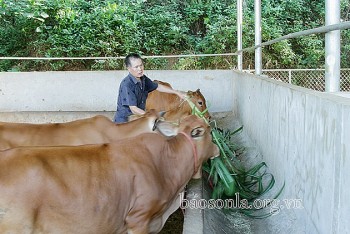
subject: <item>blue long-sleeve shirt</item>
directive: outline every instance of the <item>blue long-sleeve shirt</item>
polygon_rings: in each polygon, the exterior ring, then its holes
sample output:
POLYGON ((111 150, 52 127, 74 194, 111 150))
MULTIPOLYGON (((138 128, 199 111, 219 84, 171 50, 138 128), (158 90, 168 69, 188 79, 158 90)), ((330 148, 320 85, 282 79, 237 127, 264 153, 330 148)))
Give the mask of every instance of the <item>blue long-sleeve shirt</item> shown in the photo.
POLYGON ((117 110, 114 118, 114 122, 119 123, 127 122, 129 116, 133 114, 128 106, 136 106, 141 109, 145 111, 146 102, 147 96, 148 98, 148 93, 153 91, 153 90, 157 89, 158 85, 156 82, 154 82, 146 76, 141 77, 141 81, 137 79, 129 73, 128 76, 123 79, 121 83, 119 88, 119 92, 117 102, 117 110))

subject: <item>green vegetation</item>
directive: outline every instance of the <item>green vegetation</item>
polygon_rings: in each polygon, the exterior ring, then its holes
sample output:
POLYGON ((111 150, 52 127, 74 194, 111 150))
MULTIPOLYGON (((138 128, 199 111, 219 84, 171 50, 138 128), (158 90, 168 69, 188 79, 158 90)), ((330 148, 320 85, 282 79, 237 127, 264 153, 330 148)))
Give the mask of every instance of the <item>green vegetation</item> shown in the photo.
MULTIPOLYGON (((249 169, 246 169, 236 155, 236 151, 239 151, 241 147, 235 144, 231 139, 233 135, 238 133, 244 128, 241 127, 234 131, 224 130, 221 129, 216 126, 212 126, 212 134, 214 143, 217 144, 220 150, 220 156, 204 164, 203 168, 208 174, 208 181, 213 190, 212 195, 212 199, 230 199, 236 201, 236 210, 237 210, 253 218, 265 218, 273 215, 273 212, 268 211, 264 212, 263 208, 267 208, 271 205, 270 202, 261 207, 255 208, 253 204, 257 199, 261 199, 265 195, 275 186, 275 179, 273 175, 268 172, 268 168, 265 162, 261 162, 253 166, 249 169)), ((272 201, 280 196, 285 186, 285 182, 274 197, 268 197, 272 201)))
MULTIPOLYGON (((200 54, 231 53, 236 51, 237 44, 236 31, 236 1, 232 0, 213 1, 209 0, 192 0, 186 1, 174 0, 17 0, 0 0, 0 56, 65 57, 87 57, 124 56, 130 52, 136 52, 145 55, 200 54)), ((262 40, 266 41, 290 33, 324 25, 324 1, 308 0, 288 0, 284 1, 262 0, 262 40)), ((324 35, 313 35, 281 42, 263 48, 263 58, 264 68, 313 68, 324 67, 324 35)), ((0 71, 79 70, 96 70, 123 69, 122 60, 70 60, 48 61, 0 60, 0 71)), ((146 69, 227 69, 236 67, 236 56, 223 56, 221 57, 204 57, 173 59, 148 59, 146 69)), ((254 0, 244 0, 243 47, 251 47, 254 43, 254 0)), ((342 33, 342 67, 349 67, 350 41, 350 31, 345 29, 342 33)), ((341 0, 342 20, 349 20, 349 0, 341 0)), ((244 69, 253 67, 254 54, 248 51, 244 56, 244 69)))
MULTIPOLYGON (((238 128, 234 131, 220 129, 215 122, 211 122, 212 128, 211 132, 213 141, 219 148, 220 152, 219 156, 203 164, 203 169, 208 175, 208 182, 212 189, 211 197, 214 199, 230 199, 236 201, 237 210, 252 218, 265 218, 273 215, 273 212, 264 212, 263 209, 271 205, 270 202, 259 208, 253 208, 254 201, 261 198, 269 192, 275 186, 275 178, 269 171, 265 162, 261 162, 251 167, 250 169, 246 169, 238 158, 235 152, 242 150, 242 147, 234 143, 231 138, 234 135, 242 131, 243 127, 238 128)), ((208 110, 201 111, 188 99, 186 99, 192 109, 192 114, 196 115, 204 120, 209 124, 204 115, 208 110)), ((283 191, 285 184, 283 185, 271 200, 271 201, 277 198, 283 191)))

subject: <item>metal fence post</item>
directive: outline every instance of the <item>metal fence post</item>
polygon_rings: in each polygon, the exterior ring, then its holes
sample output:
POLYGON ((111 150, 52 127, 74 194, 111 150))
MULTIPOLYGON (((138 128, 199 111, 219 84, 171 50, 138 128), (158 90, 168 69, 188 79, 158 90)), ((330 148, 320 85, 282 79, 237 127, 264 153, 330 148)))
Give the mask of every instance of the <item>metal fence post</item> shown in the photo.
POLYGON ((292 70, 290 70, 288 71, 289 75, 288 80, 290 85, 292 82, 292 70))
POLYGON ((261 49, 262 51, 261 44, 261 0, 255 0, 254 4, 255 18, 255 46, 259 46, 255 49, 255 74, 257 75, 261 75, 262 73, 262 56, 261 49))
MULTIPOLYGON (((340 90, 340 29, 335 31, 330 31, 325 34, 325 92, 336 92, 340 90)), ((340 0, 326 0, 325 3, 326 14, 325 15, 325 21, 326 25, 338 24, 340 21, 340 0)))
MULTIPOLYGON (((243 16, 242 18, 243 13, 242 6, 243 0, 237 0, 237 51, 243 50, 242 49, 242 22, 243 16)), ((238 52, 237 59, 237 66, 239 71, 242 71, 243 63, 243 52, 238 52)))

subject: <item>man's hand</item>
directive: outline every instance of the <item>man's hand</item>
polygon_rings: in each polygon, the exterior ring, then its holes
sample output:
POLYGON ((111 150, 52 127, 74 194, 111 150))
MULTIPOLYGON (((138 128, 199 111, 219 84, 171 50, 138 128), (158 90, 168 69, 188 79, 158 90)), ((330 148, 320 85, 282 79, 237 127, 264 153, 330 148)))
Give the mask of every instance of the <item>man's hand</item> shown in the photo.
POLYGON ((129 106, 129 107, 131 111, 134 115, 141 115, 145 114, 145 111, 141 109, 136 106, 129 106))
POLYGON ((162 92, 168 93, 175 94, 181 98, 181 99, 185 99, 187 95, 186 96, 186 92, 175 90, 169 87, 165 86, 161 84, 158 84, 158 86, 157 91, 162 92))

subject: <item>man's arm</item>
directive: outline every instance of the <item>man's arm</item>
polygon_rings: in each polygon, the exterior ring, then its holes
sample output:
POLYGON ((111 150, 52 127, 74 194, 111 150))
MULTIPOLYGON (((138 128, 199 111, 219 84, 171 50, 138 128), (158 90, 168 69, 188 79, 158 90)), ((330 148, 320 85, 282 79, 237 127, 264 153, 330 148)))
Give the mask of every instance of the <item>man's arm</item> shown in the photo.
POLYGON ((171 93, 169 94, 174 94, 178 95, 181 99, 185 99, 186 97, 186 93, 176 90, 173 89, 169 87, 165 86, 161 84, 158 84, 158 88, 156 90, 160 92, 171 93))
POLYGON ((145 111, 141 109, 136 106, 129 106, 129 107, 131 111, 134 115, 141 115, 145 114, 145 111))

